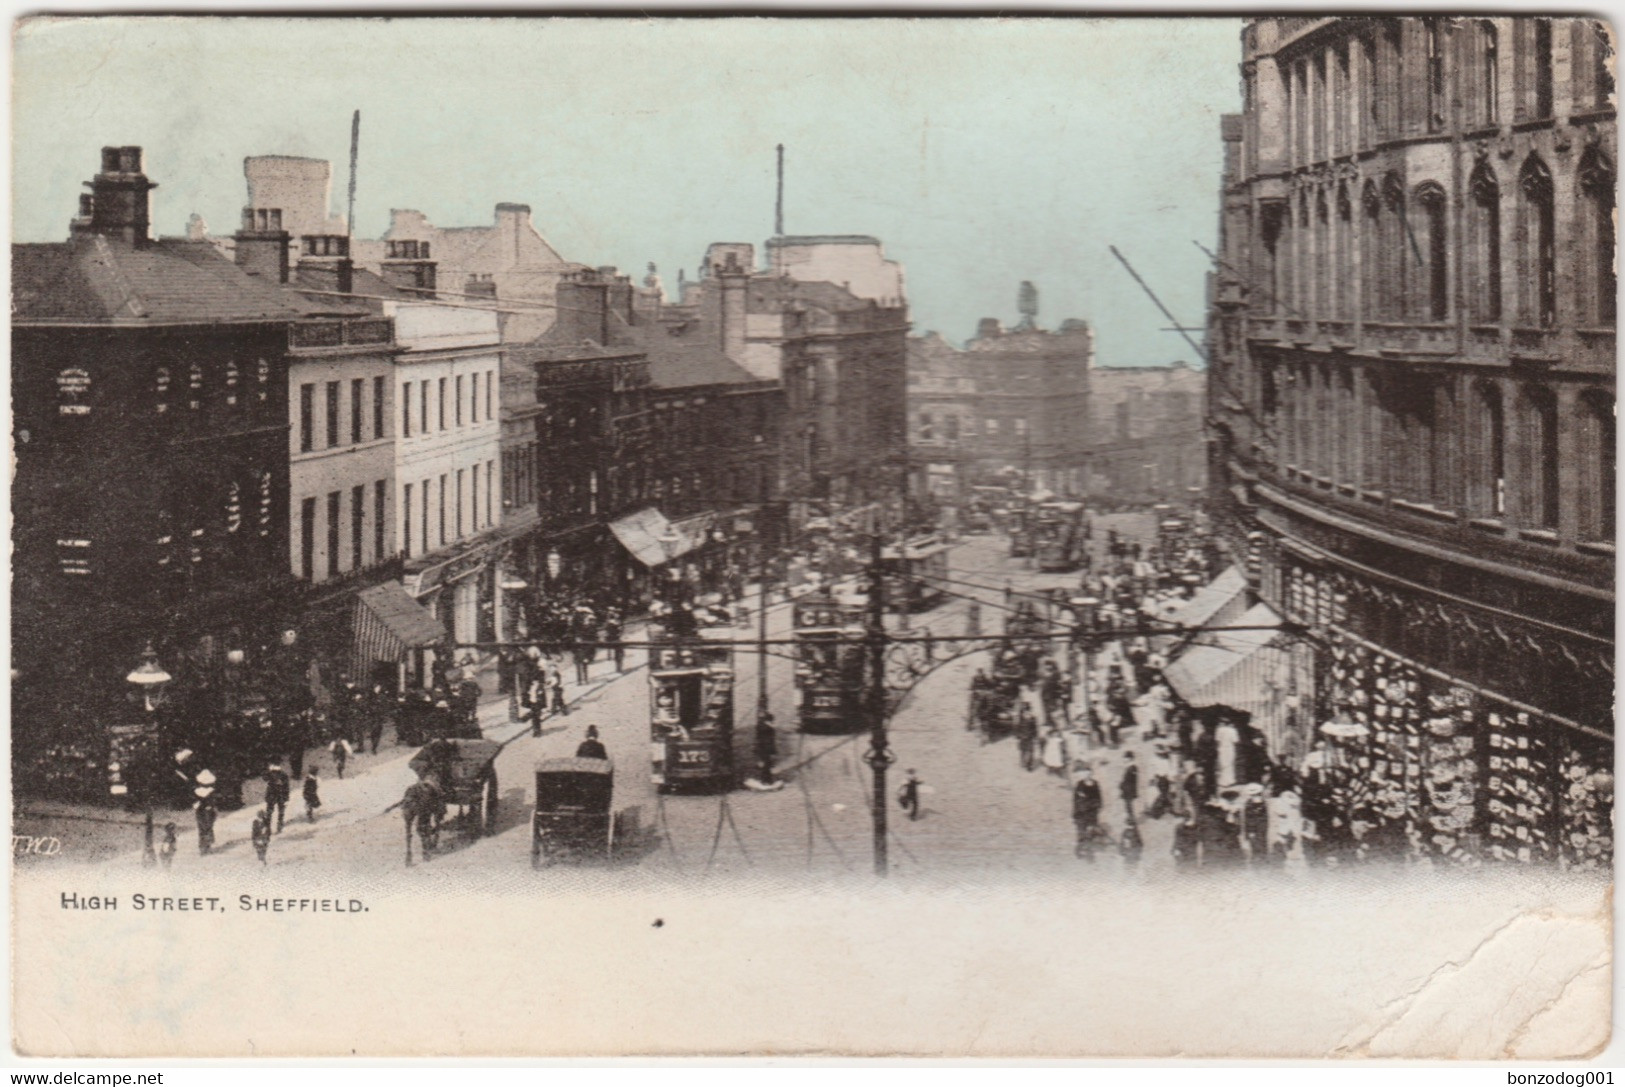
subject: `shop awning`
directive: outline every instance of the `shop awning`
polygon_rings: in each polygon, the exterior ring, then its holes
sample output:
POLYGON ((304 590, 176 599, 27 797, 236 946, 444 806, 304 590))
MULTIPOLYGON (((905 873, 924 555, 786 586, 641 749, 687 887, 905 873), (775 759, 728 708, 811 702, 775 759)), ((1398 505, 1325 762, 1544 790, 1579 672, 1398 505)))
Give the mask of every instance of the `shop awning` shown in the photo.
POLYGON ((407 650, 433 645, 445 637, 446 631, 442 623, 410 596, 399 582, 393 580, 358 592, 354 619, 353 638, 358 660, 367 661, 398 661, 407 650))
POLYGON ((1268 628, 1215 632, 1210 642, 1190 647, 1164 668, 1164 678, 1176 694, 1192 707, 1226 705, 1255 714, 1278 696, 1279 670, 1287 664, 1285 652, 1271 647, 1280 630, 1272 629, 1281 617, 1261 602, 1237 618, 1232 626, 1268 628))
POLYGON ((657 509, 649 507, 611 522, 609 528, 618 541, 637 559, 647 567, 655 568, 691 549, 692 543, 688 537, 679 533, 682 538, 681 542, 669 547, 660 541, 674 530, 671 522, 657 509))
POLYGON ((1238 568, 1230 565, 1214 580, 1200 589, 1177 610, 1168 617, 1168 621, 1183 627, 1197 627, 1205 625, 1225 625, 1244 611, 1247 580, 1238 568))

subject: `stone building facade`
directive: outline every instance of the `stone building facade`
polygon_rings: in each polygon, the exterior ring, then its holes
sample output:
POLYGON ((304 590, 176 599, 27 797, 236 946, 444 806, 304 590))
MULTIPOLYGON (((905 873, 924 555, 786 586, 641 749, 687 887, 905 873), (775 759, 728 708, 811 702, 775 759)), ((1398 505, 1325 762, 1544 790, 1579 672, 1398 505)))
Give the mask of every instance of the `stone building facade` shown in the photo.
POLYGON ((1348 733, 1350 776, 1434 855, 1605 866, 1611 854, 1615 447, 1613 226, 1617 148, 1606 28, 1593 19, 1492 17, 1252 19, 1243 33, 1244 113, 1226 118, 1221 253, 1211 283, 1209 414, 1213 509, 1264 600, 1315 638, 1314 674, 1290 679, 1306 694, 1297 744, 1348 733))
POLYGON ((1206 477, 1201 422, 1203 375, 1179 363, 1166 367, 1096 367, 1093 331, 1085 321, 1068 318, 1057 331, 1036 326, 1036 290, 1028 290, 1031 311, 1017 328, 1005 329, 996 318, 983 318, 976 336, 961 350, 934 332, 910 340, 908 386, 911 467, 918 487, 945 501, 959 500, 975 485, 1018 485, 1027 490, 1082 497, 1107 495, 1129 501, 1183 498, 1206 477))

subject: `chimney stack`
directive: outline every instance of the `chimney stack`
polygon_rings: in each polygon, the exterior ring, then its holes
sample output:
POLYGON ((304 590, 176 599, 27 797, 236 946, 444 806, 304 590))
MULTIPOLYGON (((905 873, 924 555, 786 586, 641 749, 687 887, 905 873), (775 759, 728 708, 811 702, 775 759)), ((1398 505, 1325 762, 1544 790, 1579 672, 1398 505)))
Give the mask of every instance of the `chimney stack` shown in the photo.
POLYGON ((150 242, 150 191, 157 186, 144 175, 142 149, 138 146, 102 148, 102 169, 89 184, 94 195, 90 209, 90 230, 97 234, 119 237, 139 247, 150 242))
POLYGON ((274 208, 244 208, 241 228, 235 237, 235 262, 246 274, 258 276, 279 284, 286 284, 289 279, 289 256, 290 234, 282 228, 282 210, 274 208))
POLYGON ((380 262, 380 276, 391 285, 405 290, 421 299, 435 299, 437 263, 430 258, 430 242, 405 239, 391 239, 386 242, 386 258, 380 262))
POLYGON ((348 294, 353 292, 353 261, 350 256, 350 237, 338 234, 304 235, 298 269, 301 280, 316 289, 348 294))

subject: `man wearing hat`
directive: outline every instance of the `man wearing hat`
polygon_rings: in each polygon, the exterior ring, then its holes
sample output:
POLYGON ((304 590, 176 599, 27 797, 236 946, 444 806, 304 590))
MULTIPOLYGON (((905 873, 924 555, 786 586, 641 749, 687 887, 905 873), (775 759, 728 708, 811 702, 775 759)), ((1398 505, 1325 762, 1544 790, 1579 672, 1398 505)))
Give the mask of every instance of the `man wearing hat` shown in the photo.
POLYGON ((291 797, 291 780, 289 774, 280 763, 270 763, 265 775, 265 811, 267 826, 271 825, 272 815, 275 815, 275 831, 280 833, 284 825, 286 807, 291 797))
POLYGON ((608 756, 607 750, 600 740, 597 727, 589 724, 584 740, 579 744, 574 756, 578 758, 585 758, 607 760, 608 756))
POLYGON ((198 784, 193 792, 197 799, 194 805, 198 837, 198 847, 201 855, 207 855, 211 852, 214 842, 214 828, 218 812, 217 803, 214 797, 214 775, 207 769, 198 774, 198 784))

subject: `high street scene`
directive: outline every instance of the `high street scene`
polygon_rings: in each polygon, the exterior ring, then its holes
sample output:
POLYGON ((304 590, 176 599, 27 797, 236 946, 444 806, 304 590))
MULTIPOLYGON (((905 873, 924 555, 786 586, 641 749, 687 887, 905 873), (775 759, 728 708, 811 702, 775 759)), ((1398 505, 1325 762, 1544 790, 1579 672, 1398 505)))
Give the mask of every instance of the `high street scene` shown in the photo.
POLYGON ((964 342, 918 326, 903 261, 876 235, 793 233, 796 149, 770 146, 774 228, 764 243, 710 242, 693 274, 630 273, 561 256, 526 203, 499 202, 486 225, 437 226, 433 210, 394 210, 376 238, 351 229, 358 183, 381 189, 362 110, 351 116, 348 164, 260 148, 242 158, 241 222, 220 232, 197 213, 165 234, 146 147, 110 144, 60 167, 92 174, 63 233, 14 246, 15 542, 12 752, 19 836, 63 840, 115 864, 596 864, 707 871, 747 866, 1027 869, 1072 859, 1133 873, 1168 867, 1524 864, 1607 870, 1612 858, 1613 116, 1597 27, 1584 20, 1259 20, 1242 33, 1243 112, 1223 117, 1218 240, 1191 248, 1209 307, 1205 327, 1186 328, 1117 246, 1096 262, 1161 330, 1170 361, 1104 355, 1086 310, 1048 325, 1040 282, 1007 282, 964 342))
MULTIPOLYGON (((1210 895, 1263 911, 1283 897, 1402 886, 1442 904, 1494 887, 1532 917, 1543 881, 1602 895, 1614 868, 1615 239, 1617 134, 1610 29, 1594 17, 1271 16, 1182 20, 881 20, 871 35, 838 21, 676 20, 662 30, 610 20, 134 20, 150 53, 84 19, 20 30, 12 275, 11 792, 17 884, 81 902, 100 879, 245 890, 331 881, 336 891, 497 885, 523 903, 682 888, 1086 889, 1130 906, 1078 912, 1083 929, 1210 895), (158 49, 194 78, 187 91, 157 81, 158 49), (332 52, 350 26, 371 48, 332 52)), ((1584 995, 1599 969, 1589 943, 1546 997, 1584 995)), ((1433 983, 1384 976, 1373 1007, 1433 983)), ((1373 1054, 1385 1026, 1326 1045, 1373 1054)), ((1534 1011, 1496 1037, 1535 1045, 1534 1011)))

